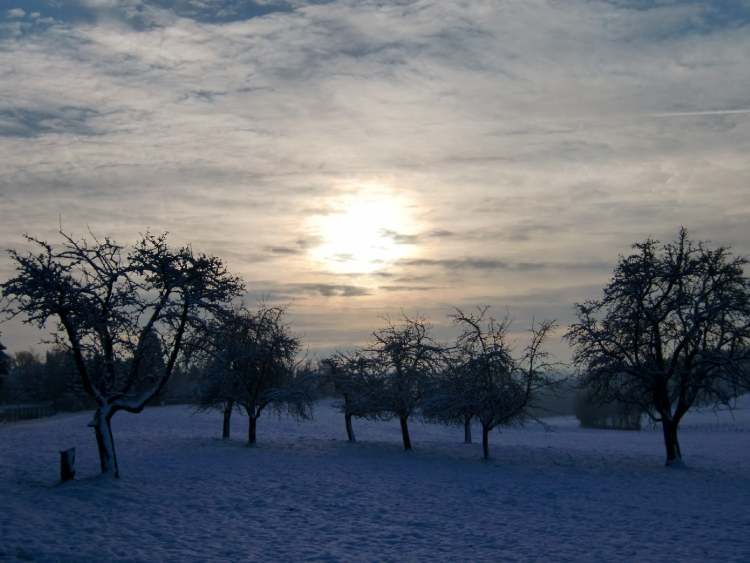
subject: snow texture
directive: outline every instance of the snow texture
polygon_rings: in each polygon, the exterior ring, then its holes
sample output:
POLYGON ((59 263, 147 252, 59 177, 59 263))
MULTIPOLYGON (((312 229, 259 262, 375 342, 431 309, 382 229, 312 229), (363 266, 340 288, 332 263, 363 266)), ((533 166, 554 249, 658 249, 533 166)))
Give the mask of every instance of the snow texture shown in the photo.
POLYGON ((663 468, 663 448, 659 429, 634 432, 579 429, 572 418, 549 419, 552 431, 535 426, 491 434, 491 462, 481 462, 481 444, 462 445, 463 429, 412 423, 413 452, 402 452, 399 422, 354 421, 359 443, 346 443, 343 416, 328 402, 317 404, 315 421, 304 422, 267 415, 259 419, 257 447, 244 445, 246 418, 234 417, 232 441, 220 441, 221 413, 194 414, 187 406, 147 408, 141 415, 118 414, 113 423, 123 478, 117 481, 97 476, 98 462, 92 431, 86 427, 90 412, 0 426, 0 560, 89 561, 283 560, 288 561, 750 561, 750 400, 744 400, 735 414, 706 412, 687 415, 680 438, 688 469, 663 468), (58 450, 77 447, 77 481, 57 485, 58 450))

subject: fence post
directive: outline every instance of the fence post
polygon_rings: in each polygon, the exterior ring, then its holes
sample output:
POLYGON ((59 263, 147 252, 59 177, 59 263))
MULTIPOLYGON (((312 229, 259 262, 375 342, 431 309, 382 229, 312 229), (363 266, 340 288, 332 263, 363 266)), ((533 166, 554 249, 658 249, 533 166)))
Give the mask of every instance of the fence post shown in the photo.
POLYGON ((60 472, 61 482, 65 482, 74 479, 75 475, 75 448, 71 448, 66 450, 60 451, 60 472))

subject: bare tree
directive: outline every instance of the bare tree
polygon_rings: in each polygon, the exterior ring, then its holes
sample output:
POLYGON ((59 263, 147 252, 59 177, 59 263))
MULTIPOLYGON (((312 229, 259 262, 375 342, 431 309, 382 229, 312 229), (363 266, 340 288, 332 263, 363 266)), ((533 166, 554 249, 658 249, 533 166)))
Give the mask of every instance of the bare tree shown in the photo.
POLYGON ((193 252, 190 247, 172 248, 167 244, 166 235, 147 234, 129 251, 109 238, 76 240, 61 231, 62 243, 56 246, 32 237, 26 238, 35 250, 25 254, 10 250, 10 256, 16 267, 16 275, 1 285, 5 302, 3 310, 13 316, 20 315, 26 322, 42 328, 55 321, 53 334, 57 344, 66 348, 72 355, 85 392, 96 402, 97 408, 90 426, 94 429, 102 473, 118 477, 119 473, 110 420, 119 410, 137 414, 164 389, 175 367, 187 332, 202 320, 201 316, 213 311, 228 302, 242 290, 242 282, 228 274, 219 258, 193 252), (156 373, 144 364, 144 356, 154 347, 149 344, 155 334, 162 342, 165 355, 163 369, 156 373))
POLYGON ((344 415, 348 442, 356 442, 352 421, 353 417, 376 418, 380 415, 383 381, 376 369, 378 364, 360 350, 351 354, 339 353, 322 361, 322 365, 328 369, 328 377, 332 380, 335 392, 341 396, 343 400, 339 407, 344 415))
POLYGON ((443 349, 430 335, 430 326, 424 318, 403 316, 399 323, 393 323, 390 319, 386 319, 386 327, 373 333, 374 341, 372 346, 364 350, 382 382, 376 404, 372 410, 383 414, 397 417, 400 423, 403 444, 405 451, 412 448, 408 425, 409 418, 418 411, 431 377, 439 370, 443 349))
POLYGON ((507 339, 508 319, 498 321, 487 314, 489 307, 478 307, 476 312, 466 313, 459 309, 451 316, 454 323, 461 331, 452 350, 451 359, 448 365, 451 373, 445 374, 430 396, 425 401, 425 412, 426 416, 449 422, 465 424, 465 441, 470 441, 470 432, 466 428, 475 416, 482 426, 483 458, 489 459, 489 434, 494 428, 515 423, 528 417, 539 390, 554 385, 549 373, 552 365, 543 346, 548 335, 555 325, 554 321, 547 321, 537 324, 532 322, 529 341, 520 358, 513 358, 507 339))
POLYGON ((198 411, 213 410, 219 410, 222 414, 222 439, 228 440, 231 435, 231 415, 238 406, 236 399, 239 392, 236 381, 224 362, 219 358, 213 358, 200 369, 201 375, 195 400, 198 411))
POLYGON ((236 404, 244 410, 248 417, 248 445, 256 444, 257 436, 257 420, 266 408, 285 410, 294 417, 310 418, 314 393, 309 374, 296 363, 301 343, 284 322, 285 309, 281 307, 272 307, 261 304, 256 312, 242 308, 226 312, 220 319, 221 326, 217 329, 213 354, 214 399, 223 402, 225 415, 236 404))
POLYGON ((422 415, 427 421, 453 425, 464 425, 464 444, 472 444, 472 422, 476 414, 473 400, 464 394, 470 394, 473 390, 473 383, 471 379, 471 373, 467 368, 466 359, 463 355, 461 350, 452 349, 446 350, 443 367, 435 376, 428 388, 422 403, 422 415))
POLYGON ((234 411, 238 408, 237 399, 241 391, 239 379, 232 370, 238 366, 233 361, 244 353, 238 317, 242 310, 227 309, 206 324, 203 330, 195 333, 188 344, 189 354, 199 374, 198 388, 194 399, 198 411, 217 410, 222 413, 222 439, 228 440, 231 435, 231 418, 234 411))
POLYGON ((601 401, 618 401, 642 409, 654 421, 662 425, 667 465, 682 465, 682 455, 678 439, 678 428, 683 416, 696 404, 728 404, 750 382, 747 367, 750 356, 750 282, 743 272, 748 260, 743 257, 733 257, 728 247, 709 248, 708 243, 691 241, 683 227, 676 240, 666 244, 650 239, 634 244, 632 254, 620 257, 612 278, 604 289, 602 298, 576 305, 578 321, 571 326, 566 336, 574 347, 574 362, 582 369, 582 384, 601 401))

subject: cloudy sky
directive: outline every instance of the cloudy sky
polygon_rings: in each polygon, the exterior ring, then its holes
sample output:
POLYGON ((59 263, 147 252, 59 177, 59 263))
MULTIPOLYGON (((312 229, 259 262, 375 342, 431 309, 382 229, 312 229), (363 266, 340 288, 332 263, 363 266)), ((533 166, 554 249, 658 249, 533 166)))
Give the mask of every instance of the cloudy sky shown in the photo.
MULTIPOLYGON (((422 311, 446 335, 450 305, 491 304, 498 317, 508 311, 521 331, 532 316, 557 318, 563 326, 571 320, 573 302, 596 296, 620 253, 645 236, 669 239, 683 223, 695 237, 733 245, 738 253, 750 253, 750 1, 586 0, 339 0, 0 0, 0 247, 23 247, 22 232, 53 239, 59 224, 76 235, 91 230, 130 243, 146 230, 171 232, 172 239, 220 255, 247 280, 250 303, 260 296, 289 304, 295 326, 311 349, 323 351, 361 342, 386 313, 422 311)), ((0 327, 5 344, 13 351, 35 345, 40 335, 13 322, 0 327)), ((0 278, 7 279, 11 264, 0 256, 0 278)), ((564 344, 553 343, 564 358, 564 344)))

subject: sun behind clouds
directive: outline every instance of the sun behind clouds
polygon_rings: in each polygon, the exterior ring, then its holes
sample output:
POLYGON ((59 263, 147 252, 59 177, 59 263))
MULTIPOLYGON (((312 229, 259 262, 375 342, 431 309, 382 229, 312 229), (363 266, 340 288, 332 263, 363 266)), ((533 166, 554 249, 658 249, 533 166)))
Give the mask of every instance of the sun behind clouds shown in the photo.
POLYGON ((374 272, 411 254, 415 248, 410 236, 417 229, 407 199, 393 190, 382 186, 365 186, 359 191, 335 201, 332 205, 335 211, 326 215, 317 215, 311 221, 311 226, 320 238, 320 243, 311 249, 310 257, 331 272, 365 274, 374 272))

